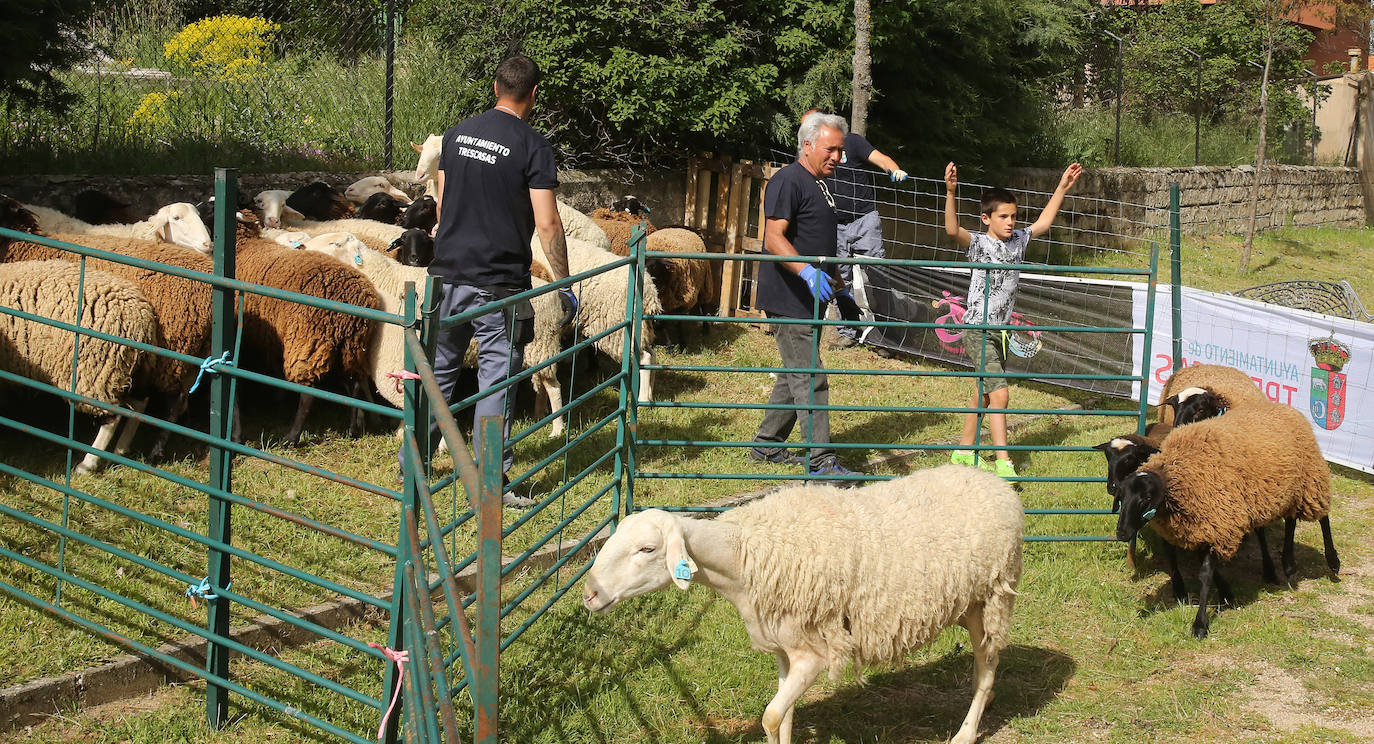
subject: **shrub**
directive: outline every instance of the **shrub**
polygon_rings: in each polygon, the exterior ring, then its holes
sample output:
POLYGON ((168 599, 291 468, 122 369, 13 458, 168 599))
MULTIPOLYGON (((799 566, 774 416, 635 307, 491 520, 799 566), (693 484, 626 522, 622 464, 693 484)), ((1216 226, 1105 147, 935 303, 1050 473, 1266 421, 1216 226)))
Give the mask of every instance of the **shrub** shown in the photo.
POLYGON ((164 53, 169 62, 196 77, 230 83, 244 83, 263 73, 273 57, 272 42, 281 26, 259 17, 247 17, 232 15, 222 15, 201 20, 188 25, 165 45, 164 53))

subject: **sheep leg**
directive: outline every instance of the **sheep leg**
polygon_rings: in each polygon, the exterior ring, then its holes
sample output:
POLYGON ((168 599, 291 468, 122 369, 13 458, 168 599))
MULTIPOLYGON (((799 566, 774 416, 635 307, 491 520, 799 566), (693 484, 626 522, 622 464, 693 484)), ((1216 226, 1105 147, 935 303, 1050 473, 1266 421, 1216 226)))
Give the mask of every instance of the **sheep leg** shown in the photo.
POLYGON ((1214 555, 1212 549, 1208 547, 1200 550, 1202 557, 1199 572, 1200 587, 1198 611, 1192 626, 1192 634, 1196 639, 1201 640, 1206 638, 1209 632, 1208 601, 1210 597, 1211 584, 1215 574, 1214 555))
POLYGON ((1294 552, 1294 537, 1297 519, 1295 518, 1285 518, 1285 527, 1282 557, 1282 562, 1286 578, 1291 579, 1296 573, 1296 566, 1294 552))
MULTIPOLYGON (((114 416, 101 425, 96 437, 92 444, 92 448, 98 451, 106 451, 123 417, 114 416)), ((91 473, 99 469, 101 465, 101 458, 94 452, 89 452, 85 456, 75 469, 76 474, 86 474, 91 473)))
POLYGON ((286 436, 286 443, 291 446, 297 446, 303 429, 304 422, 313 404, 313 396, 301 393, 296 414, 291 427, 286 436))
MULTIPOLYGON (((189 407, 189 395, 183 390, 173 401, 168 411, 166 421, 170 423, 176 423, 189 407)), ((161 458, 171 433, 169 429, 161 429, 148 455, 149 460, 154 462, 161 458)))
POLYGON ((991 700, 993 683, 999 658, 999 653, 985 633, 983 621, 984 605, 980 603, 970 607, 959 622, 968 630, 975 663, 974 686, 974 696, 969 710, 959 730, 953 738, 950 744, 973 744, 977 737, 981 717, 987 704, 991 700))
MULTIPOLYGON (((114 453, 122 456, 126 454, 132 441, 134 435, 138 429, 141 422, 135 418, 128 418, 118 440, 115 445, 114 453)), ((129 403, 129 408, 137 413, 143 413, 146 409, 150 399, 144 398, 134 400, 129 403)))
MULTIPOLYGON (((550 412, 556 411, 562 408, 564 404, 561 391, 561 387, 555 375, 550 375, 549 379, 543 380, 543 389, 548 402, 550 412)), ((562 436, 565 430, 564 416, 562 414, 551 423, 548 436, 552 438, 562 436)))
POLYGON ((1178 562, 1176 549, 1171 543, 1165 542, 1163 548, 1169 566, 1170 582, 1176 601, 1185 604, 1188 600, 1188 592, 1178 562))
MULTIPOLYGON (((350 406, 347 433, 348 438, 354 438, 366 433, 366 423, 364 419, 365 415, 361 408, 350 406)), ((366 392, 368 387, 355 377, 349 385, 349 395, 356 399, 366 399, 371 403, 371 396, 366 392)))
POLYGON ((1340 560, 1333 542, 1332 534, 1329 520, 1329 516, 1322 516, 1319 521, 1323 535, 1324 549, 1327 565, 1333 575, 1338 574, 1340 570, 1340 560))
POLYGON ((1254 533, 1258 544, 1262 563, 1262 576, 1264 581, 1268 583, 1277 583, 1278 581, 1271 555, 1267 543, 1264 526, 1257 527, 1254 533))
POLYGON ((762 724, 769 744, 791 744, 791 730, 789 725, 786 730, 786 736, 782 736, 784 723, 796 702, 801 696, 814 682, 824 665, 823 659, 811 653, 799 650, 789 654, 789 668, 785 679, 781 679, 778 691, 766 708, 762 720, 762 724))
MULTIPOLYGON (((795 705, 787 709, 779 728, 778 737, 783 740, 790 740, 795 709, 795 705)), ((778 684, 780 689, 784 686, 790 669, 790 662, 785 652, 779 651, 777 655, 778 668, 778 684)))
MULTIPOLYGON (((641 368, 640 373, 640 384, 638 402, 645 403, 652 401, 653 397, 651 371, 646 369, 641 368)), ((651 365, 655 363, 655 356, 652 349, 646 348, 641 351, 640 358, 641 365, 651 365)))

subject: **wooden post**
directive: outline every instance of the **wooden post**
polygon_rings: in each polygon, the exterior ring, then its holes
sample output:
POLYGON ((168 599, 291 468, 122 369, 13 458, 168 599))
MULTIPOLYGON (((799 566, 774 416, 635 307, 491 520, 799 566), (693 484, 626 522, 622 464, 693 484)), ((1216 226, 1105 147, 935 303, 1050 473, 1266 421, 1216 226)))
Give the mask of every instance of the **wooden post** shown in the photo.
POLYGON ((714 158, 714 153, 706 153, 699 164, 694 203, 695 207, 695 213, 692 219, 688 224, 693 226, 704 233, 709 231, 711 227, 707 221, 709 214, 711 179, 710 159, 714 158))
POLYGON ((697 181, 700 176, 700 157, 694 156, 689 158, 687 170, 684 217, 683 224, 692 227, 699 227, 695 221, 697 192, 697 181))
MULTIPOLYGON (((741 221, 746 218, 751 182, 744 179, 744 170, 749 161, 742 161, 731 168, 729 187, 732 197, 729 201, 726 220, 724 253, 737 255, 740 251, 741 221)), ((738 306, 739 295, 738 290, 741 272, 740 261, 726 261, 722 262, 713 269, 720 292, 718 317, 732 317, 738 306)))

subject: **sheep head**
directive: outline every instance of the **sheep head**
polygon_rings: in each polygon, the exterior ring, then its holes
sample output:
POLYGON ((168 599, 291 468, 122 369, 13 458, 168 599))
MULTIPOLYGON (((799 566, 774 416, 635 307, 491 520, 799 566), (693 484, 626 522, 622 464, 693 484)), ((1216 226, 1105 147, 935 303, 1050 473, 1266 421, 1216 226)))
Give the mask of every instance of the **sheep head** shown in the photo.
POLYGON ((1200 387, 1189 387, 1162 402, 1174 409, 1174 426, 1181 426, 1221 415, 1229 406, 1229 402, 1222 396, 1206 388, 1200 387))
POLYGON ((1117 512, 1121 505, 1120 485, 1125 477, 1135 472, 1152 455, 1159 451, 1157 447, 1143 437, 1134 434, 1114 438, 1093 448, 1103 452, 1107 461, 1107 480, 1106 487, 1109 494, 1113 496, 1112 512, 1117 512))
POLYGON ((412 148, 419 154, 415 176, 417 181, 433 180, 437 178, 438 163, 442 148, 442 135, 428 135, 422 146, 411 143, 412 148))
POLYGON ((346 188, 344 192, 344 197, 355 204, 361 205, 366 203, 369 197, 375 194, 382 193, 386 194, 405 204, 411 203, 409 196, 397 188, 384 176, 373 176, 360 179, 346 188))
POLYGON ((34 213, 24 207, 22 203, 11 197, 4 195, 0 195, 0 227, 18 231, 39 234, 40 230, 38 219, 34 213))
POLYGON ((375 252, 370 249, 359 239, 351 233, 345 232, 335 232, 322 234, 306 241, 301 247, 306 250, 310 250, 326 254, 348 265, 358 267, 363 265, 375 252))
POLYGON ((281 227, 283 218, 288 217, 297 220, 303 220, 305 216, 295 209, 286 205, 286 201, 292 193, 285 190, 275 189, 262 191, 255 195, 253 200, 255 208, 262 217, 262 220, 266 227, 276 229, 281 227))
POLYGON ((213 252, 213 243, 209 230, 202 219, 196 205, 180 202, 164 206, 149 218, 154 237, 160 241, 179 245, 207 255, 213 252))
POLYGON ((650 509, 627 516, 612 536, 606 541, 588 573, 583 599, 584 607, 592 612, 605 613, 623 600, 664 588, 671 583, 684 590, 689 589, 691 577, 698 569, 686 549, 680 518, 662 510, 650 509))
POLYGON ((1163 508, 1166 494, 1165 484, 1159 473, 1149 470, 1139 470, 1126 477, 1120 485, 1121 502, 1116 535, 1118 541, 1126 542, 1134 539, 1140 528, 1151 519, 1156 517, 1159 510, 1163 508))

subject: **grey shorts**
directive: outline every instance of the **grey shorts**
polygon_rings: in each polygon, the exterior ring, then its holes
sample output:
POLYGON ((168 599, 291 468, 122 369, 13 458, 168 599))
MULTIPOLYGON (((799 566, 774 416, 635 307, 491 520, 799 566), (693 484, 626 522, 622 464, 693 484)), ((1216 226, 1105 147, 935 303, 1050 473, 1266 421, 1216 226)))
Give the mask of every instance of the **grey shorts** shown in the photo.
POLYGON ((981 364, 989 375, 983 379, 983 393, 985 394, 1008 388, 1008 381, 1002 376, 991 376, 1005 374, 1006 347, 1005 343, 1006 333, 999 331, 965 330, 963 337, 965 351, 972 362, 975 371, 979 370, 981 364), (986 358, 983 357, 983 348, 986 348, 986 358))

